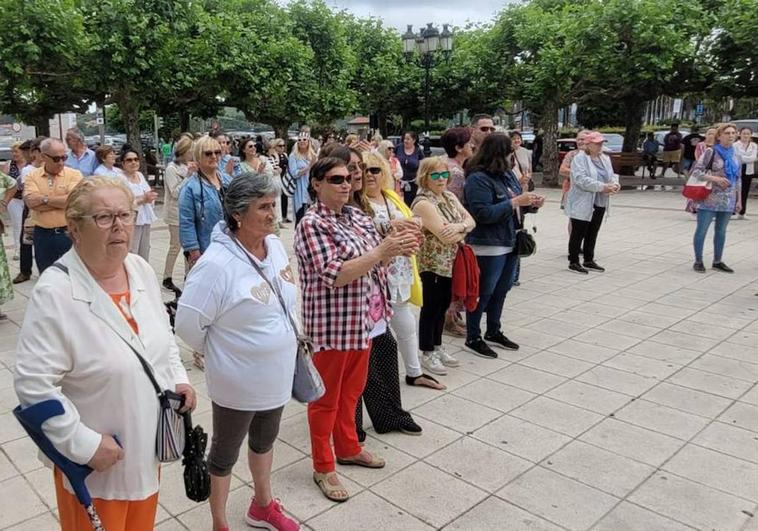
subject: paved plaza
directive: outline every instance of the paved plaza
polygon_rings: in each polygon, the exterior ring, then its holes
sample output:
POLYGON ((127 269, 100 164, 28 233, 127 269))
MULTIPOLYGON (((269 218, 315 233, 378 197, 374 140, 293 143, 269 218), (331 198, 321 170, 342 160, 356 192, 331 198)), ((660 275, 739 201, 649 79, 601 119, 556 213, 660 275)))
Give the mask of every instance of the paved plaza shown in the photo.
MULTIPOLYGON (((463 341, 446 337, 449 352, 460 351, 461 366, 442 378, 448 389, 442 392, 402 385, 403 403, 424 429, 423 437, 369 432, 366 447, 385 456, 387 468, 377 470, 337 467, 352 497, 346 504, 334 504, 324 498, 313 483, 305 406, 292 402, 286 408, 275 453, 273 485, 286 510, 312 530, 560 530, 758 530, 758 426, 758 221, 758 199, 752 199, 756 220, 730 222, 724 261, 736 270, 734 276, 710 271, 703 275, 692 272, 692 236, 695 226, 678 192, 632 191, 618 195, 599 236, 597 260, 608 272, 583 276, 566 271, 567 222, 558 206, 559 192, 551 190, 537 221, 538 254, 522 261, 521 285, 508 294, 503 320, 505 333, 522 347, 517 353, 499 350, 499 360, 481 359, 461 350, 463 341)), ((0 325, 0 529, 41 531, 57 529, 52 473, 37 461, 35 448, 10 413, 17 401, 12 385, 15 344, 33 282, 17 285, 16 299, 3 307, 11 320, 0 325)), ((163 467, 157 530, 211 530, 209 507, 185 499, 180 463, 163 467)), ((236 465, 228 510, 232 529, 246 529, 242 518, 253 492, 245 461, 236 465)), ((211 432, 210 404, 202 372, 189 370, 200 397, 194 420, 211 432)), ((161 272, 169 235, 162 222, 153 226, 152 266, 161 272)), ((282 237, 291 250, 292 229, 284 229, 282 237)), ((706 266, 710 265, 712 245, 706 244, 706 266)), ((189 369, 190 352, 183 348, 183 357, 189 369)))

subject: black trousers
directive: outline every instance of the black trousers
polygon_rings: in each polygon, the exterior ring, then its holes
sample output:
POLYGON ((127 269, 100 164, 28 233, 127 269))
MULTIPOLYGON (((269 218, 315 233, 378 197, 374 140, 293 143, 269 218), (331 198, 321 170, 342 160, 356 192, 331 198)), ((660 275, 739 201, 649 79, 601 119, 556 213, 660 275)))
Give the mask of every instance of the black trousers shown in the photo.
POLYGON ((582 251, 585 262, 589 262, 594 261, 594 252, 598 234, 605 212, 605 208, 595 206, 593 212, 591 221, 585 221, 571 218, 571 232, 569 242, 569 263, 579 263, 579 253, 582 251))
POLYGON ((423 305, 420 312, 419 325, 419 347, 421 351, 428 352, 434 351, 434 347, 442 345, 442 336, 446 312, 450 304, 452 295, 452 278, 442 276, 426 271, 420 273, 423 290, 423 305))
POLYGON ((749 193, 752 182, 754 175, 746 175, 746 166, 744 165, 742 166, 741 189, 741 209, 739 214, 744 215, 746 212, 746 205, 748 198, 749 193))
POLYGON ((29 213, 28 207, 24 206, 22 218, 22 229, 19 240, 20 252, 20 273, 21 273, 27 276, 31 276, 33 263, 33 245, 31 244, 24 243, 24 226, 29 213))
POLYGON ((281 209, 282 219, 288 219, 289 215, 288 208, 288 201, 289 197, 286 194, 282 193, 281 196, 281 209))
POLYGON ((72 247, 72 242, 68 234, 66 227, 60 227, 51 229, 35 226, 33 238, 34 252, 38 270, 40 275, 50 266, 67 252, 72 247))
POLYGON ((392 431, 397 431, 410 425, 413 421, 411 414, 402 408, 398 369, 398 353, 396 340, 388 328, 387 332, 373 339, 370 354, 367 381, 362 397, 358 401, 356 409, 356 430, 360 442, 366 438, 363 429, 363 405, 364 401, 376 433, 386 433, 392 431))

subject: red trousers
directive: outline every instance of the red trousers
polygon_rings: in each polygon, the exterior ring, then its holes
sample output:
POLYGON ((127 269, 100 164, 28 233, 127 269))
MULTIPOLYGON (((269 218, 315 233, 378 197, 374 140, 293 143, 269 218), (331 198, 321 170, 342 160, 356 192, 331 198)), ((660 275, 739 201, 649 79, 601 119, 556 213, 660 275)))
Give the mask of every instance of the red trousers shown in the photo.
POLYGON ((362 452, 357 436, 355 422, 355 412, 357 402, 364 390, 367 379, 370 347, 368 349, 343 351, 333 350, 319 351, 313 356, 313 361, 325 384, 326 392, 322 398, 308 405, 308 415, 314 470, 320 474, 335 471, 335 454, 341 458, 350 458, 362 452), (331 449, 330 437, 334 443, 334 454, 331 449))

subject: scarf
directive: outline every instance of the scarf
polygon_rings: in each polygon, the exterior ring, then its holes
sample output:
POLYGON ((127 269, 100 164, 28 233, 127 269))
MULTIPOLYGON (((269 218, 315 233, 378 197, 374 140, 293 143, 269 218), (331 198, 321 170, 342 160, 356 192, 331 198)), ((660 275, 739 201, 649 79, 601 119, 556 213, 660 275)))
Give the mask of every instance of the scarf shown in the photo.
POLYGON ((735 185, 740 176, 740 166, 735 159, 735 153, 733 145, 727 148, 718 143, 714 145, 714 149, 724 161, 724 169, 725 175, 729 180, 732 185, 735 185))

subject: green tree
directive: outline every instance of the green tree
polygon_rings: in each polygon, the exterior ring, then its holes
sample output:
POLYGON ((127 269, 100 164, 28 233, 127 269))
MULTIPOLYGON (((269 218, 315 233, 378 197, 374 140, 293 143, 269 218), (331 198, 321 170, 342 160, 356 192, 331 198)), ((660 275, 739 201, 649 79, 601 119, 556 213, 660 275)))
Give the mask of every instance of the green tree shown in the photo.
POLYGON ((713 80, 710 92, 716 97, 758 97, 758 63, 755 50, 755 34, 758 27, 758 0, 724 0, 723 5, 717 6, 716 26, 708 56, 714 71, 713 80))
POLYGON ((73 0, 63 0, 52 2, 41 0, 0 0, 0 27, 7 28, 0 33, 0 112, 6 112, 25 122, 36 126, 38 134, 49 135, 49 121, 56 113, 68 111, 83 112, 87 107, 88 97, 83 87, 79 73, 81 68, 81 51, 87 47, 87 38, 83 28, 83 18, 73 0))

